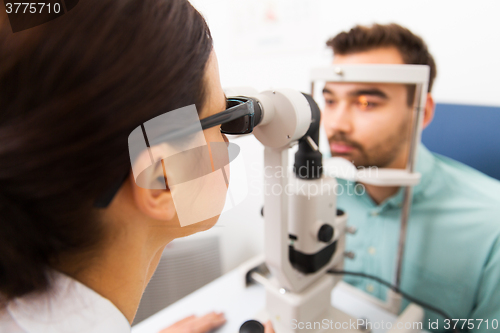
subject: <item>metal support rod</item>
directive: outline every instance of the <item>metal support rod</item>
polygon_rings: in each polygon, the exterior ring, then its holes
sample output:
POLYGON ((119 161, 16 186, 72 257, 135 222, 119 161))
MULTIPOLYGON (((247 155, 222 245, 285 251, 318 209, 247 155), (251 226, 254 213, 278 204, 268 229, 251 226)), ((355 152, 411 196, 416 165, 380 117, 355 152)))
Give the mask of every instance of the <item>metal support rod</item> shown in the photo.
POLYGON ((412 202, 412 186, 406 186, 404 194, 403 205, 401 214, 400 231, 398 246, 397 256, 396 261, 396 268, 395 272, 394 285, 398 288, 400 287, 402 268, 405 246, 407 230, 407 226, 412 202))
MULTIPOLYGON (((412 203, 412 186, 406 186, 404 194, 403 205, 401 215, 400 231, 396 261, 396 267, 395 272, 394 285, 398 288, 400 287, 402 270, 406 239, 407 229, 412 203)), ((421 108, 423 98, 417 98, 416 118, 413 124, 411 136, 410 150, 408 155, 407 170, 410 172, 414 172, 416 159, 416 152, 419 142, 418 133, 424 110, 421 108)), ((416 94, 414 95, 420 97, 422 93, 422 85, 417 85, 416 94)))

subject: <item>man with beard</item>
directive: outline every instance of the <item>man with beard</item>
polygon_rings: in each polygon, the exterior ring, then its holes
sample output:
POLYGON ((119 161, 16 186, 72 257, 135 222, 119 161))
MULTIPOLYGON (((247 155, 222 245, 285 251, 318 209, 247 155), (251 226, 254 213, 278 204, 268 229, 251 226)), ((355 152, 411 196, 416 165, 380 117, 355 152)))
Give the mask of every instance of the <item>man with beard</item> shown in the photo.
MULTIPOLYGON (((463 327, 475 332, 496 331, 500 317, 500 182, 454 160, 429 152, 423 145, 418 145, 416 171, 421 174, 421 182, 413 188, 412 208, 409 219, 401 282, 401 290, 420 300, 444 311, 453 319, 470 319, 463 327)), ((409 150, 415 86, 396 84, 339 83, 327 82, 323 91, 325 102, 322 119, 332 155, 345 158, 359 168, 405 168, 409 150)), ((389 282, 393 281, 400 226, 404 187, 380 187, 364 184, 365 191, 354 190, 356 183, 339 180, 343 193, 338 196, 338 207, 349 214, 349 225, 357 227, 357 234, 347 236, 347 251, 353 251, 356 255, 353 260, 345 259, 345 270, 373 275, 389 282)), ((395 24, 383 25, 376 24, 371 26, 357 26, 330 39, 327 44, 334 52, 333 64, 422 64, 430 66, 430 79, 424 115, 424 128, 433 120, 434 106, 431 90, 436 74, 436 65, 423 40, 405 28, 395 24)), ((345 280, 375 297, 386 300, 387 288, 372 280, 345 275, 345 280)), ((427 310, 423 329, 443 331, 456 325, 433 312, 427 310), (438 320, 439 328, 428 323, 438 320)), ((402 310, 409 304, 405 299, 402 310)), ((462 328, 462 320, 457 327, 462 328)))

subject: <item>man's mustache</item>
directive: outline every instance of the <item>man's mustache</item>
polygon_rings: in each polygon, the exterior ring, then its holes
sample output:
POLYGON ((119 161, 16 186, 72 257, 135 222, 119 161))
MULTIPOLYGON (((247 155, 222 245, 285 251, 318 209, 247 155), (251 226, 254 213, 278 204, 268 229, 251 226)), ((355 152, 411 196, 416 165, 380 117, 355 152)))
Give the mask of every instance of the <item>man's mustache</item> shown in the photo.
POLYGON ((340 142, 347 145, 352 147, 357 148, 360 150, 363 150, 363 146, 357 142, 350 139, 343 133, 336 133, 328 139, 329 143, 329 144, 334 143, 338 143, 340 142))

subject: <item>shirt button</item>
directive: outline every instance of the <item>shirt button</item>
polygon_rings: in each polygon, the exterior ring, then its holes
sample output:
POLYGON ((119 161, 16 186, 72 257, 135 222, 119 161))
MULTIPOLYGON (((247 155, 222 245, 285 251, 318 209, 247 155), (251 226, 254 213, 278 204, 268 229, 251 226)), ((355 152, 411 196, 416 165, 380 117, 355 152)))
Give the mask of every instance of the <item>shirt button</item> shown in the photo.
POLYGON ((374 286, 372 284, 368 284, 366 287, 366 289, 369 293, 373 293, 374 289, 374 286))
POLYGON ((372 246, 368 248, 368 252, 370 255, 374 255, 376 252, 376 248, 372 246))
POLYGON ((379 212, 377 211, 373 211, 369 214, 372 216, 378 216, 379 214, 379 212))

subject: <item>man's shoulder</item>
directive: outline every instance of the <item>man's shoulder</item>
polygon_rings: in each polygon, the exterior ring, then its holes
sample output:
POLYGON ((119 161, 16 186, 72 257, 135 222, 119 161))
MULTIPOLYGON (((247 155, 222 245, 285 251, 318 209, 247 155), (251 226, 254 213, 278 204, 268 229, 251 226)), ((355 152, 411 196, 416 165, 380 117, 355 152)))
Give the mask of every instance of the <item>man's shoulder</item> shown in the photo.
POLYGON ((432 152, 435 162, 431 183, 428 187, 432 187, 432 182, 441 184, 441 190, 445 192, 447 197, 451 199, 463 199, 489 206, 500 209, 500 181, 488 176, 477 170, 462 163, 447 157, 432 152))
POLYGON ((434 154, 435 158, 432 173, 421 192, 414 199, 413 207, 416 214, 421 214, 438 226, 460 226, 461 230, 475 230, 476 236, 493 241, 500 236, 500 182, 462 163, 440 155, 434 154))

